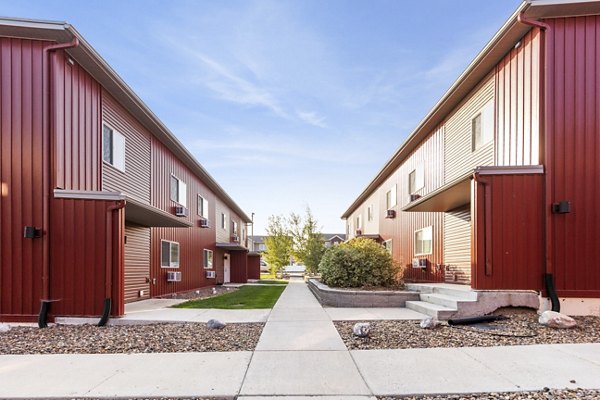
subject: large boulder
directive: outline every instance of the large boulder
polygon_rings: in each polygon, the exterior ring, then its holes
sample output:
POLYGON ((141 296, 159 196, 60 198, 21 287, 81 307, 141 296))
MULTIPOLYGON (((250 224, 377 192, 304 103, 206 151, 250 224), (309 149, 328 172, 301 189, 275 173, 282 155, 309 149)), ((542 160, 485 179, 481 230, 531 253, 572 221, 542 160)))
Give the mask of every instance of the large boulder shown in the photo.
POLYGON ((577 323, 574 319, 566 315, 562 314, 558 312, 550 311, 544 311, 539 318, 539 323, 545 326, 562 329, 567 329, 575 327, 577 323))
POLYGON ((210 329, 223 329, 226 325, 225 323, 219 320, 215 319, 210 319, 207 323, 207 327, 210 329))
POLYGON ((358 337, 368 337, 370 332, 370 324, 368 323, 356 323, 353 327, 353 334, 358 337))
POLYGON ((433 329, 435 328, 439 325, 439 321, 436 319, 432 317, 428 318, 426 318, 421 321, 420 323, 420 327, 424 329, 433 329))
POLYGON ((0 323, 0 333, 4 333, 10 331, 11 327, 10 325, 2 323, 0 323))

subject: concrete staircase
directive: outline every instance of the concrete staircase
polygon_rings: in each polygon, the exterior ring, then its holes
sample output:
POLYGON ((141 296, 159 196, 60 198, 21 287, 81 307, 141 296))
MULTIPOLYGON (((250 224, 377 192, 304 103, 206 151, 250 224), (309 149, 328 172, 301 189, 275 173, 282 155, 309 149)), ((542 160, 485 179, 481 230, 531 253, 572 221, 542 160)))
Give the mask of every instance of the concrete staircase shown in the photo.
POLYGON ((416 301, 406 301, 406 307, 413 310, 436 318, 439 320, 446 320, 460 315, 461 316, 465 314, 464 310, 467 309, 471 310, 475 308, 478 298, 477 292, 472 291, 470 287, 465 285, 443 284, 406 284, 406 288, 411 291, 415 291, 419 293, 420 300, 416 301))

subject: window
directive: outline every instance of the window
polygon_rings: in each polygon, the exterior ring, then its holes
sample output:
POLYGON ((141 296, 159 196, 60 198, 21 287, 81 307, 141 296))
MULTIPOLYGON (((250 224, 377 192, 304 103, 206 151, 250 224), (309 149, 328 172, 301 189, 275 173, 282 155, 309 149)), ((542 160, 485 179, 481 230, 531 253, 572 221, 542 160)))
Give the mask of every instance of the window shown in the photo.
POLYGON ((397 185, 393 185, 391 189, 386 193, 386 209, 390 209, 395 206, 396 206, 397 202, 397 185))
POLYGON ((121 134, 106 125, 103 125, 103 161, 113 166, 121 171, 125 172, 125 137, 121 134))
POLYGON ((357 215, 356 222, 356 228, 357 230, 361 230, 362 228, 362 217, 360 214, 358 217, 357 215))
POLYGON ((161 268, 179 268, 179 243, 169 241, 161 240, 161 268))
POLYGON ((387 239, 389 240, 384 241, 382 245, 387 250, 390 255, 392 254, 392 239, 387 239))
POLYGON ((185 207, 186 205, 186 195, 187 197, 186 188, 186 184, 176 177, 171 174, 171 200, 176 202, 185 207))
POLYGON ((419 166, 413 170, 409 175, 409 194, 413 194, 424 187, 424 171, 423 166, 419 166))
POLYGON ((221 214, 221 228, 226 230, 227 228, 227 218, 226 214, 222 213, 221 214))
POLYGON ((204 198, 198 194, 197 199, 198 197, 197 211, 198 215, 204 218, 208 218, 208 201, 204 198))
POLYGON ((430 226, 416 231, 415 232, 414 240, 415 238, 414 249, 415 255, 424 255, 432 253, 432 226, 430 226))
POLYGON ((368 221, 373 221, 373 205, 370 205, 367 209, 367 217, 368 221))
POLYGON ((204 269, 212 269, 213 267, 213 251, 211 250, 204 249, 204 258, 203 263, 204 269))
POLYGON ((472 128, 472 151, 475 151, 479 149, 489 142, 493 141, 495 124, 494 117, 494 110, 493 101, 489 101, 475 117, 473 117, 471 126, 472 128))
POLYGON ((238 226, 237 222, 233 221, 232 222, 232 234, 237 236, 238 234, 238 226))

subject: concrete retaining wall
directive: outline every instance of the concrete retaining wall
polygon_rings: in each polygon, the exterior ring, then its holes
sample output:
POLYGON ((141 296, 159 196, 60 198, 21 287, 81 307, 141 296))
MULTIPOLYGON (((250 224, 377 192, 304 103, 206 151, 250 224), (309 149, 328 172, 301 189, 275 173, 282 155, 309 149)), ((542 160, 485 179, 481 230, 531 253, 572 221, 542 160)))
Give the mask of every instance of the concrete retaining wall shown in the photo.
POLYGON ((308 287, 323 306, 336 307, 405 307, 406 300, 419 300, 419 294, 411 291, 375 291, 338 289, 332 288, 314 279, 308 280, 308 287))

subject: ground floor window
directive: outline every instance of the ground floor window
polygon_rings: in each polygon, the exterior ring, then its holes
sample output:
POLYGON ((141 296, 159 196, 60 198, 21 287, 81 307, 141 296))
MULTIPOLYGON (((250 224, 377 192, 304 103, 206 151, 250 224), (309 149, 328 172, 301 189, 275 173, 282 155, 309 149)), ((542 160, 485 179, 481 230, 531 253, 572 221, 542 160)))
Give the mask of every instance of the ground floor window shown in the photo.
POLYGON ((383 247, 387 250, 390 255, 392 254, 392 239, 388 239, 382 243, 383 247))
POLYGON ((432 226, 431 226, 415 231, 414 242, 414 249, 415 255, 426 255, 432 253, 432 226))
POLYGON ((204 269, 212 269, 213 267, 213 252, 212 250, 204 249, 204 253, 203 262, 204 269))
POLYGON ((179 268, 180 251, 179 247, 179 243, 163 240, 161 242, 161 268, 179 268))

